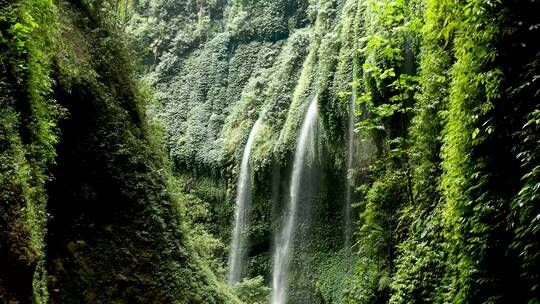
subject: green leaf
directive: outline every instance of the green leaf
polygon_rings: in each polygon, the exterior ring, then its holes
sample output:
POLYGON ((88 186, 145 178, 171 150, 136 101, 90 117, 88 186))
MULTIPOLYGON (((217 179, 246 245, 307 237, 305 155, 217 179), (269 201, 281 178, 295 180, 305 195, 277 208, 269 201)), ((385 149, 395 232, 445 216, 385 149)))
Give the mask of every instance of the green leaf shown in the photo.
POLYGON ((478 135, 480 133, 480 129, 476 128, 473 132, 472 135, 472 139, 475 139, 478 135))

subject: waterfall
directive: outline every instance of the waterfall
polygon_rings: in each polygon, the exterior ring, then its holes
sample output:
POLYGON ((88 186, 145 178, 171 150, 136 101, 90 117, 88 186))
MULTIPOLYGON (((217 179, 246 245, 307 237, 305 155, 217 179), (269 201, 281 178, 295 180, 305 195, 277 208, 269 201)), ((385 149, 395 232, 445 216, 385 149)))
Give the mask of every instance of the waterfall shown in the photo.
POLYGON ((234 219, 234 228, 230 246, 230 251, 228 263, 229 267, 228 279, 228 283, 231 287, 242 279, 242 277, 246 262, 247 250, 247 230, 249 223, 249 216, 251 205, 252 188, 250 164, 249 159, 253 143, 261 123, 261 116, 253 126, 244 149, 241 162, 240 174, 238 180, 234 219))
POLYGON ((354 151, 355 137, 354 133, 355 123, 355 118, 356 104, 355 95, 354 92, 351 96, 349 107, 348 135, 347 137, 348 143, 347 165, 346 196, 346 200, 344 208, 345 225, 344 229, 344 233, 345 245, 347 248, 351 246, 352 232, 352 201, 353 187, 352 172, 354 157, 355 149, 354 151))
POLYGON ((316 136, 318 121, 318 117, 317 98, 314 98, 310 104, 302 125, 300 134, 297 143, 292 172, 289 193, 289 198, 282 229, 276 238, 273 266, 272 291, 272 304, 285 304, 288 284, 287 277, 292 254, 291 249, 292 242, 295 234, 299 200, 301 193, 301 185, 303 174, 308 165, 309 157, 314 160, 315 150, 316 136))

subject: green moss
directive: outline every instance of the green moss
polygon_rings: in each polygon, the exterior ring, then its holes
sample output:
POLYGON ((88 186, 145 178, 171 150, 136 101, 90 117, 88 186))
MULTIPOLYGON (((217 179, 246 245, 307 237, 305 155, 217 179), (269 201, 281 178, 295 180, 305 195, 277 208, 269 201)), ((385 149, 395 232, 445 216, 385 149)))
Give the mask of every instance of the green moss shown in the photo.
POLYGON ((56 155, 55 148, 58 139, 56 124, 61 112, 51 95, 52 82, 51 65, 56 35, 56 12, 53 3, 49 1, 17 1, 0 3, 0 61, 3 67, 0 76, 1 95, 0 100, 0 187, 0 229, 4 232, 0 244, 0 256, 2 272, 0 272, 0 300, 5 302, 16 301, 43 303, 47 301, 46 275, 44 267, 44 240, 47 220, 45 184, 49 179, 47 167, 53 163, 56 155))
MULTIPOLYGON (((158 64, 148 75, 157 90, 160 104, 155 112, 165 127, 168 147, 178 174, 183 176, 183 182, 210 211, 208 226, 224 244, 228 243, 239 165, 244 145, 253 124, 261 116, 263 121, 251 156, 256 183, 253 206, 253 220, 250 232, 253 242, 249 273, 254 276, 262 275, 269 280, 271 266, 269 260, 275 207, 280 207, 279 197, 284 197, 291 161, 296 145, 297 133, 304 117, 306 107, 313 98, 318 98, 324 131, 320 154, 328 156, 324 176, 333 189, 325 192, 315 209, 317 221, 325 222, 327 217, 340 219, 345 176, 337 173, 344 171, 346 127, 349 100, 337 96, 348 88, 353 78, 350 61, 355 55, 356 33, 359 27, 356 1, 300 1, 268 3, 264 1, 233 1, 224 5, 224 19, 215 18, 210 21, 224 25, 218 32, 209 31, 206 39, 193 48, 181 53, 158 55, 158 64), (217 200, 201 193, 228 191, 217 200)), ((342 235, 336 229, 321 231, 320 237, 315 237, 314 245, 340 251, 342 235)), ((167 11, 174 10, 183 18, 187 16, 182 9, 164 5, 167 11)), ((175 28, 178 24, 164 18, 159 23, 175 28)), ((142 40, 148 39, 148 34, 141 33, 137 39, 142 40)), ((319 258, 311 260, 312 265, 322 264, 319 258)))
POLYGON ((467 3, 416 0, 398 1, 236 1, 224 3, 204 1, 190 7, 155 1, 166 13, 165 18, 151 13, 144 22, 157 25, 156 30, 137 34, 138 41, 151 40, 162 30, 179 35, 159 46, 169 53, 155 52, 157 66, 148 66, 161 108, 155 112, 165 127, 168 148, 178 174, 186 178, 196 198, 196 206, 208 207, 217 224, 205 223, 226 245, 243 146, 256 119, 263 120, 251 157, 255 181, 253 221, 250 233, 253 240, 249 274, 269 277, 269 257, 273 220, 283 204, 299 129, 309 102, 316 97, 321 117, 322 194, 313 211, 313 239, 305 240, 311 255, 294 266, 313 265, 313 273, 292 273, 295 297, 309 299, 314 302, 391 303, 495 301, 509 295, 505 283, 519 277, 530 290, 522 293, 533 299, 537 242, 530 241, 537 233, 533 199, 536 195, 536 150, 533 146, 537 108, 526 100, 533 100, 535 56, 518 48, 511 41, 519 38, 526 45, 532 44, 523 24, 531 24, 521 5, 474 1, 467 3), (336 257, 342 246, 341 234, 334 224, 340 221, 348 172, 357 184, 355 208, 358 230, 355 276, 343 278, 336 275, 336 257), (346 173, 346 145, 350 97, 357 101, 357 141, 355 167, 346 173), (177 20, 196 20, 200 30, 188 35, 177 20), (503 252, 511 252, 510 267, 494 267, 503 252), (525 59, 511 60, 506 48, 519 53, 525 59), (328 286, 345 279, 341 293, 328 286), (510 183, 504 183, 504 172, 509 172, 510 183), (217 192, 217 196, 203 194, 217 192))
POLYGON ((143 113, 144 99, 148 98, 134 79, 130 54, 122 42, 122 36, 102 23, 109 22, 100 16, 90 16, 88 11, 66 3, 61 6, 62 34, 62 56, 58 58, 59 83, 55 90, 56 98, 70 113, 60 126, 64 130, 58 150, 58 163, 53 172, 55 179, 49 187, 49 209, 54 218, 50 223, 48 249, 49 272, 51 277, 51 297, 54 302, 131 303, 165 302, 176 303, 239 303, 209 268, 212 256, 207 250, 220 247, 200 226, 194 227, 194 235, 190 231, 191 219, 185 216, 187 200, 192 198, 178 193, 168 172, 169 164, 160 151, 159 133, 153 133, 156 128, 148 124, 143 113))

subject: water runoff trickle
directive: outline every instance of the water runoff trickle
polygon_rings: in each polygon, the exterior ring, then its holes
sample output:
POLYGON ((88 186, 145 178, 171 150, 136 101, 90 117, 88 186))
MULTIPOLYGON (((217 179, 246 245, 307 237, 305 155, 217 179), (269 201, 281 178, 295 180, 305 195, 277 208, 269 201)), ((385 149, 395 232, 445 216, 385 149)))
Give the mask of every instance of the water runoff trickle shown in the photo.
MULTIPOLYGON (((306 172, 309 168, 309 163, 314 160, 317 150, 318 115, 317 98, 315 97, 311 102, 309 106, 302 125, 296 148, 290 184, 289 193, 288 204, 286 208, 281 230, 277 233, 275 240, 275 246, 273 260, 272 295, 271 304, 285 304, 287 300, 287 293, 288 283, 287 278, 290 264, 293 254, 291 248, 296 233, 300 199, 302 192, 302 180, 306 172)), ((301 206, 303 208, 309 206, 301 206)))
POLYGON ((254 141, 261 123, 261 116, 253 126, 251 130, 242 156, 240 172, 237 185, 237 192, 234 217, 234 227, 230 247, 230 251, 228 263, 229 267, 228 272, 228 283, 231 287, 242 279, 244 273, 246 262, 248 245, 247 230, 249 225, 252 193, 252 183, 250 163, 250 156, 254 141))
POLYGON ((353 188, 352 173, 354 158, 355 148, 355 136, 354 132, 355 124, 355 119, 356 103, 355 96, 354 92, 351 96, 349 107, 348 132, 347 141, 348 141, 347 162, 346 196, 346 199, 344 209, 344 216, 345 220, 344 235, 345 245, 348 249, 351 245, 352 235, 352 210, 353 188))

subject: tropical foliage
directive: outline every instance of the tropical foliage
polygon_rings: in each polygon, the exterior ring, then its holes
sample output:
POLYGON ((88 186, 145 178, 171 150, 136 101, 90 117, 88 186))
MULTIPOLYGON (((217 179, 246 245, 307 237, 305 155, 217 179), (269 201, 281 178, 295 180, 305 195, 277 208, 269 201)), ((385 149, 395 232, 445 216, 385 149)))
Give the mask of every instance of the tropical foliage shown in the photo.
POLYGON ((301 128, 310 102, 315 101, 319 112, 312 154, 304 165, 305 173, 288 280, 288 303, 540 303, 540 83, 539 1, 429 0, 62 0, 0 0, 0 289, 1 303, 269 303, 272 293, 272 255, 282 216, 291 197, 290 182, 301 128), (240 163, 248 136, 256 120, 261 121, 249 158, 252 187, 245 279, 230 287, 225 282, 240 163))

